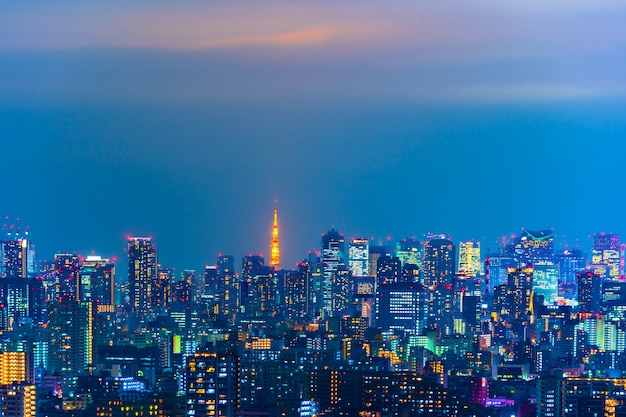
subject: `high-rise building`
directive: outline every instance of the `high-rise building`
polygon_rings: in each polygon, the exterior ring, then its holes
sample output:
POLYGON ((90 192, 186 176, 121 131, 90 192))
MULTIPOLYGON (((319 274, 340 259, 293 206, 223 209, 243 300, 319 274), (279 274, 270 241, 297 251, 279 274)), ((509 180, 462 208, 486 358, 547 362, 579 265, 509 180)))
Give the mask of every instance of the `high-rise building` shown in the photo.
POLYGON ((383 257, 390 255, 390 249, 386 246, 381 246, 379 245, 375 246, 369 245, 369 267, 368 276, 376 276, 378 269, 378 260, 383 257))
POLYGON ((29 353, 22 351, 5 351, 0 353, 0 385, 7 385, 15 382, 19 383, 24 382, 33 382, 33 371, 29 353))
POLYGON ((421 247, 419 241, 413 237, 408 237, 400 241, 396 242, 396 246, 395 255, 400 261, 403 267, 408 264, 416 266, 419 269, 421 269, 421 247))
POLYGON ((234 353, 221 353, 207 352, 201 350, 189 357, 185 374, 185 389, 187 396, 187 416, 202 417, 217 416, 234 417, 237 406, 238 397, 239 365, 239 359, 234 353))
POLYGON ((62 377, 64 394, 75 390, 78 376, 88 374, 93 362, 93 325, 92 302, 81 302, 70 299, 63 299, 51 306, 48 328, 50 332, 49 362, 49 369, 50 373, 58 372, 62 377))
POLYGON ((36 385, 23 382, 21 383, 11 383, 7 385, 0 385, 0 415, 7 417, 35 417, 38 415, 37 410, 37 400, 36 385))
POLYGON ((111 313, 115 312, 115 262, 100 256, 88 256, 83 262, 80 271, 78 298, 79 301, 92 301, 96 312, 99 313, 111 313))
POLYGON ((310 308, 309 303, 311 299, 309 296, 309 291, 310 287, 309 282, 310 266, 307 261, 301 261, 297 266, 296 270, 287 273, 287 282, 288 287, 287 292, 286 309, 285 311, 288 321, 298 323, 304 323, 308 321, 310 308))
POLYGON ((577 280, 576 275, 577 273, 586 269, 587 259, 586 254, 579 249, 567 249, 559 252, 555 255, 555 262, 558 267, 559 275, 559 296, 570 299, 574 299, 576 295, 576 290, 577 280))
POLYGON ((322 254, 321 258, 322 266, 322 314, 326 317, 335 315, 339 313, 338 308, 345 304, 340 301, 343 295, 348 296, 348 287, 342 292, 344 280, 347 287, 347 278, 346 269, 344 261, 344 247, 345 241, 344 236, 335 229, 331 228, 328 233, 323 235, 321 240, 322 254))
POLYGON ((534 272, 532 267, 526 267, 524 268, 509 268, 507 291, 507 305, 509 317, 514 320, 528 320, 532 304, 533 274, 534 272))
POLYGON ((348 247, 348 263, 350 271, 353 277, 358 277, 367 276, 369 271, 369 240, 365 238, 351 238, 348 247))
POLYGON ((273 221, 272 235, 270 253, 270 266, 277 268, 280 266, 280 258, 279 237, 279 233, 277 212, 277 208, 274 208, 273 221))
POLYGON ((128 257, 128 266, 130 297, 130 305, 131 311, 139 316, 144 316, 152 312, 152 281, 157 275, 157 250, 153 243, 151 237, 128 237, 128 243, 127 247, 128 257))
POLYGON ((172 269, 163 267, 158 264, 158 273, 152 278, 151 293, 150 295, 152 308, 155 312, 164 311, 168 308, 171 298, 171 287, 174 280, 174 272, 172 269))
POLYGON ((29 239, 16 237, 15 239, 10 239, 0 242, 0 255, 2 258, 2 262, 0 265, 0 278, 27 278, 29 269, 28 261, 29 259, 29 239))
POLYGON ((558 276, 559 273, 557 265, 551 262, 541 261, 534 264, 533 287, 534 293, 543 297, 545 305, 555 303, 559 295, 558 276))
POLYGON ((481 254, 480 247, 480 242, 467 241, 467 242, 459 242, 459 248, 458 265, 457 270, 460 275, 467 277, 476 277, 480 275, 482 270, 481 254))
POLYGON ((419 335, 426 326, 426 320, 427 306, 421 285, 417 283, 391 283, 387 284, 383 284, 379 289, 377 297, 377 315, 376 319, 377 325, 388 331, 394 331, 400 335, 419 335))
POLYGON ((237 309, 237 287, 234 282, 235 278, 233 257, 219 254, 217 262, 218 280, 219 293, 218 312, 220 317, 230 322, 237 309))
POLYGON ((431 288, 437 285, 446 285, 454 287, 455 281, 455 269, 456 261, 455 246, 449 238, 442 238, 442 236, 438 236, 426 242, 424 246, 423 269, 423 285, 427 287, 431 288))
POLYGON ((601 276, 597 274, 592 270, 588 270, 586 271, 582 271, 577 274, 578 288, 578 312, 583 313, 600 313, 601 291, 601 276))
POLYGON ((550 262, 554 263, 554 233, 552 229, 537 231, 531 231, 523 228, 520 238, 516 239, 514 246, 515 257, 519 267, 523 267, 541 262, 550 262))
POLYGON ((615 280, 624 275, 624 247, 620 243, 620 237, 616 234, 599 233, 594 235, 592 251, 592 264, 594 273, 602 277, 615 280))
POLYGON ((383 256, 378 259, 378 269, 376 275, 377 287, 385 284, 401 282, 401 262, 399 258, 395 257, 387 256, 383 256))
POLYGON ((67 253, 54 254, 54 264, 56 279, 59 286, 59 292, 61 297, 77 298, 79 289, 79 275, 81 264, 81 260, 78 255, 67 253))

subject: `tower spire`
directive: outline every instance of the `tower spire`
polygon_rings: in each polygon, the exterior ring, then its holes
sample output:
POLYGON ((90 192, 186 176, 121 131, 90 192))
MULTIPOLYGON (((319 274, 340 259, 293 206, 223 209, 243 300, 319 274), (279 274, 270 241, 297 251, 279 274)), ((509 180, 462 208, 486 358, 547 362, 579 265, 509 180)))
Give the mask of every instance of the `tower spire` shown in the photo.
POLYGON ((279 234, 277 212, 277 208, 275 206, 274 211, 272 234, 270 253, 271 255, 270 262, 270 266, 274 267, 278 267, 280 264, 279 234))

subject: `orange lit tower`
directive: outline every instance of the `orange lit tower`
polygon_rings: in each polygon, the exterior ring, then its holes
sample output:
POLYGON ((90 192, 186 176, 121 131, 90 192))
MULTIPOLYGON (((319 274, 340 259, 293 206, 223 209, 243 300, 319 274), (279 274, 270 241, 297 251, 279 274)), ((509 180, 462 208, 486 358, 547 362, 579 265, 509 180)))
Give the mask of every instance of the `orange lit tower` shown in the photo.
POLYGON ((270 252, 270 267, 279 267, 280 263, 280 256, 279 241, 278 236, 279 238, 279 233, 277 215, 277 208, 274 208, 274 215, 272 232, 272 236, 270 252))

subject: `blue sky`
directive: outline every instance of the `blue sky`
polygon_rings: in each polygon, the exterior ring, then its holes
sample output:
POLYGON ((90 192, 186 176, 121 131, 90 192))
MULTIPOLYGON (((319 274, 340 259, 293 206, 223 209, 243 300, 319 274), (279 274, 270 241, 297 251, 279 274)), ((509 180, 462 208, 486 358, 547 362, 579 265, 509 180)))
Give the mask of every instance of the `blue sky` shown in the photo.
POLYGON ((0 214, 24 218, 37 242, 40 257, 49 257, 58 250, 123 257, 124 235, 154 235, 162 263, 182 269, 213 263, 217 253, 268 253, 274 199, 278 199, 285 266, 290 266, 319 244, 319 236, 333 224, 347 235, 397 239, 429 232, 450 232, 455 240, 474 238, 493 248, 499 236, 530 229, 554 228, 560 243, 587 245, 593 232, 612 231, 625 235, 623 159, 626 133, 626 6, 619 2, 509 2, 481 1, 455 5, 438 2, 272 2, 256 3, 210 2, 111 2, 92 4, 73 2, 6 5, 0 18, 0 138, 2 146, 0 214))

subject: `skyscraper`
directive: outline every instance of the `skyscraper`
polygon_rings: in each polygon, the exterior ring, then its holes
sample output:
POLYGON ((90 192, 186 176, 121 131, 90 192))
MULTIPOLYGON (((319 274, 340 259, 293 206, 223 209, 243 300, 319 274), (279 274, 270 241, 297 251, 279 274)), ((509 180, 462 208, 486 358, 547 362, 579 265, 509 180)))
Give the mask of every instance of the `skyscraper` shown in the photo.
POLYGON ((552 229, 537 231, 531 231, 526 229, 522 229, 521 237, 516 240, 515 245, 515 257, 519 267, 524 267, 530 264, 533 265, 540 262, 547 262, 554 263, 554 233, 552 229))
POLYGON ((54 264, 56 279, 59 289, 60 297, 78 298, 78 291, 79 275, 81 260, 77 255, 69 253, 59 253, 54 255, 54 264))
POLYGON ((353 277, 358 277, 367 276, 369 271, 369 241, 365 238, 351 238, 348 247, 348 265, 353 277))
POLYGON ((224 319, 228 321, 232 321, 233 315, 236 311, 237 306, 236 287, 234 283, 235 276, 234 269, 233 257, 219 254, 217 262, 218 285, 219 291, 218 314, 224 319))
POLYGON ((81 302, 70 299, 62 299, 58 303, 54 303, 51 308, 48 328, 50 332, 49 367, 50 372, 57 372, 63 377, 63 389, 65 394, 74 389, 79 375, 87 374, 93 362, 93 325, 92 306, 91 302, 81 302))
POLYGON ((449 238, 437 235, 432 239, 426 242, 424 246, 423 271, 423 284, 427 287, 433 287, 437 285, 446 285, 454 287, 455 279, 455 246, 449 238))
POLYGON ((270 266, 277 268, 280 266, 280 260, 279 237, 279 233, 277 213, 277 208, 274 208, 272 235, 270 253, 270 266))
POLYGON ((604 278, 617 279, 624 274, 624 250, 621 244, 619 235, 615 234, 600 233, 594 235, 592 253, 592 262, 594 273, 599 275, 604 278))
POLYGON ((87 256, 82 265, 80 270, 79 287, 79 301, 92 301, 96 312, 99 313, 111 313, 115 312, 115 297, 114 295, 115 283, 114 279, 115 275, 115 264, 112 260, 103 258, 100 256, 87 256))
POLYGON ((337 298, 341 293, 342 268, 345 270, 345 264, 343 258, 345 241, 343 235, 333 228, 331 228, 328 233, 323 235, 321 240, 322 254, 321 260, 322 264, 322 313, 325 317, 336 315, 335 307, 337 306, 337 298))
POLYGON ((128 237, 128 267, 130 294, 130 307, 132 312, 140 316, 144 316, 151 312, 152 308, 152 279, 157 276, 157 253, 156 248, 152 243, 152 237, 128 237))
POLYGON ((586 271, 582 271, 577 274, 578 288, 578 312, 583 313, 600 313, 601 291, 601 276, 597 274, 592 270, 588 270, 586 271))
POLYGON ((480 246, 480 242, 466 241, 468 242, 460 242, 459 247, 458 266, 457 270, 459 274, 468 277, 476 277, 480 275, 482 268, 480 246))

